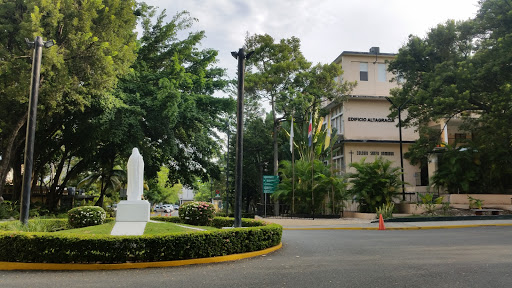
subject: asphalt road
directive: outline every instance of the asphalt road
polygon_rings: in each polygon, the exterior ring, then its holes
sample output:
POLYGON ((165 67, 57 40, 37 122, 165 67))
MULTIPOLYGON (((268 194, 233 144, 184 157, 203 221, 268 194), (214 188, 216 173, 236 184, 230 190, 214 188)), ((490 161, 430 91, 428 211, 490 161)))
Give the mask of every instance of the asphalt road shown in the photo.
POLYGON ((112 271, 58 272, 50 271, 0 271, 0 287, 149 287, 343 287, 512 287, 512 227, 478 227, 478 228, 392 231, 364 230, 346 230, 284 231, 282 249, 268 255, 233 262, 165 268, 112 271))

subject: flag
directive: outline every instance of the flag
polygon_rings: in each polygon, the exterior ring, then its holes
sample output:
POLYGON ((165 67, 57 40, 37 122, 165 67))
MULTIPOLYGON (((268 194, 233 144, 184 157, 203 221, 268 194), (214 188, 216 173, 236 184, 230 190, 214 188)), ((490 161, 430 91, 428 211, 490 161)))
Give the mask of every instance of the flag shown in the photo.
POLYGON ((290 136, 290 152, 293 153, 293 139, 294 135, 293 120, 293 116, 291 121, 290 136))
POLYGON ((317 128, 317 130, 315 134, 316 135, 321 132, 322 127, 323 125, 324 117, 321 117, 318 122, 319 122, 317 128))
POLYGON ((312 143, 312 113, 311 113, 308 129, 308 135, 309 147, 311 147, 312 143))
POLYGON ((327 128, 325 140, 325 145, 324 150, 326 150, 330 145, 332 129, 331 128, 331 117, 328 117, 327 128))

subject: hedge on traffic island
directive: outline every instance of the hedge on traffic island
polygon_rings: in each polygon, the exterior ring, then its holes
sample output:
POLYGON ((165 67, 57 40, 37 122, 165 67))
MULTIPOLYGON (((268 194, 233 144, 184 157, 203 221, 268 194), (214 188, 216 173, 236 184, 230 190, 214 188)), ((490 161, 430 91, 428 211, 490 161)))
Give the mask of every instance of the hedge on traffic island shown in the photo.
MULTIPOLYGON (((181 260, 221 256, 261 250, 275 246, 281 242, 282 226, 275 224, 270 224, 252 219, 242 219, 243 228, 239 228, 183 233, 173 233, 153 235, 132 236, 60 234, 48 232, 36 232, 0 231, 0 261, 31 263, 127 263, 181 260)), ((217 227, 229 227, 233 225, 233 218, 215 217, 213 225, 217 227)), ((178 217, 152 217, 153 220, 161 220, 171 222, 180 222, 178 217)))

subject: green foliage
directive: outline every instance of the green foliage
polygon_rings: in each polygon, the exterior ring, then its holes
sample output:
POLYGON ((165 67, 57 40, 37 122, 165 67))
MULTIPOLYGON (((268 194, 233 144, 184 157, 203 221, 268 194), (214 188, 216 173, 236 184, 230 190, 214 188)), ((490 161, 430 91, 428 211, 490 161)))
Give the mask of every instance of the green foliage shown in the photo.
POLYGON ((292 163, 289 161, 281 161, 281 166, 280 171, 282 180, 277 189, 272 196, 274 199, 278 199, 282 202, 292 206, 293 196, 295 197, 295 213, 299 214, 304 213, 318 213, 322 210, 323 202, 328 196, 331 200, 334 194, 335 209, 335 213, 339 212, 342 207, 342 201, 347 200, 346 185, 343 178, 337 177, 331 169, 329 165, 325 165, 319 160, 314 160, 314 169, 312 172, 312 165, 310 161, 299 160, 295 162, 295 192, 293 193, 292 184, 293 179, 292 163), (313 182, 312 179, 312 173, 313 171, 313 182))
MULTIPOLYGON (((138 262, 169 261, 220 256, 261 250, 278 245, 281 241, 282 229, 281 225, 271 224, 260 226, 266 224, 259 221, 243 219, 243 223, 249 223, 253 226, 259 226, 240 229, 228 229, 191 233, 174 233, 146 236, 77 235, 71 234, 43 233, 33 233, 9 231, 0 231, 0 261, 17 262, 56 263, 115 263, 138 262), (12 249, 12 247, 23 247, 23 249, 12 249)), ((221 219, 217 222, 221 227, 232 226, 233 219, 221 219)))
POLYGON ((353 83, 337 84, 334 79, 342 74, 340 66, 333 63, 324 65, 320 64, 313 66, 311 62, 307 61, 302 52, 300 40, 296 37, 278 40, 267 34, 262 35, 257 34, 246 36, 244 48, 255 53, 247 60, 247 70, 245 78, 245 87, 247 98, 256 101, 267 100, 272 108, 271 114, 272 118, 273 168, 273 175, 277 175, 278 169, 279 150, 278 136, 282 121, 292 116, 300 122, 305 122, 309 111, 316 113, 323 101, 342 101, 346 92, 352 87, 353 83))
POLYGON ((12 217, 16 219, 19 214, 19 205, 13 202, 9 201, 2 201, 4 202, 0 202, 0 219, 8 219, 12 217))
POLYGON ((100 207, 94 206, 85 206, 81 207, 77 207, 72 209, 68 211, 68 222, 71 228, 77 228, 96 225, 99 225, 104 223, 106 217, 106 213, 104 209, 100 207))
POLYGON ((171 185, 169 182, 169 168, 162 166, 157 174, 156 178, 149 181, 149 190, 144 191, 144 195, 147 200, 153 203, 174 203, 178 201, 178 195, 184 187, 180 184, 171 185))
POLYGON ((136 4, 133 0, 80 1, 70 0, 57 1, 32 0, 28 1, 3 1, 0 10, 0 107, 10 107, 0 114, 0 150, 3 156, 0 167, 0 182, 4 181, 9 166, 10 156, 21 157, 22 150, 17 140, 24 132, 21 128, 26 120, 27 98, 30 85, 31 61, 32 50, 26 47, 25 38, 32 40, 39 35, 45 40, 55 40, 55 46, 48 48, 43 48, 40 86, 38 102, 38 123, 37 132, 38 142, 34 157, 34 170, 35 178, 48 178, 51 183, 44 183, 49 187, 48 200, 54 210, 68 181, 89 166, 95 157, 90 157, 103 150, 103 144, 111 139, 105 137, 104 126, 96 125, 103 111, 111 109, 119 103, 114 101, 111 94, 120 76, 129 72, 129 67, 135 59, 136 39, 136 17, 133 12, 136 4), (57 168, 51 177, 46 177, 45 173, 51 165, 57 168), (80 164, 64 169, 65 164, 80 164))
POLYGON ((418 193, 419 199, 420 197, 420 201, 417 205, 417 206, 421 206, 426 210, 427 214, 432 215, 433 215, 437 207, 436 206, 443 203, 443 197, 440 197, 434 198, 434 194, 428 193, 424 194, 418 193))
POLYGON ((483 203, 484 201, 480 199, 474 198, 468 195, 469 204, 469 208, 472 209, 472 208, 477 209, 482 209, 483 203))
POLYGON ((184 223, 199 226, 206 226, 210 225, 215 215, 215 209, 213 203, 203 202, 188 202, 181 205, 179 209, 179 215, 180 219, 182 219, 184 223))
POLYGON ((30 219, 27 223, 27 225, 23 225, 20 221, 11 221, 5 222, 0 224, 0 231, 12 231, 35 232, 56 232, 54 231, 64 230, 69 228, 67 219, 47 219, 36 218, 30 219))
POLYGON ((392 167, 392 162, 379 156, 374 162, 366 163, 364 158, 359 162, 350 163, 350 167, 357 169, 355 173, 346 174, 350 184, 349 193, 355 197, 353 199, 359 203, 360 212, 375 213, 378 207, 393 202, 393 197, 395 197, 399 191, 402 184, 400 180, 400 167, 392 167))
POLYGON ((378 207, 376 211, 377 213, 377 215, 382 215, 384 219, 388 219, 392 218, 392 216, 394 208, 394 203, 392 202, 388 203, 384 203, 381 207, 378 207))
POLYGON ((178 216, 154 216, 150 218, 152 219, 151 220, 164 222, 179 223, 184 223, 183 219, 182 219, 178 216))
POLYGON ((144 157, 146 178, 154 178, 164 162, 169 169, 168 178, 169 185, 178 183, 193 185, 196 176, 205 181, 209 176, 218 177, 219 171, 217 164, 213 161, 220 151, 220 138, 216 131, 223 130, 225 123, 224 114, 234 112, 235 103, 232 99, 213 97, 215 92, 223 89, 227 84, 224 70, 214 66, 218 52, 212 49, 201 49, 201 42, 205 37, 204 31, 188 32, 196 20, 186 12, 177 13, 168 24, 164 22, 165 12, 154 18, 155 10, 148 9, 142 17, 142 35, 137 59, 132 67, 132 72, 120 81, 118 93, 119 97, 125 105, 117 113, 124 120, 122 124, 129 132, 144 157))
POLYGON ((451 194, 479 192, 482 187, 481 183, 483 171, 481 171, 480 153, 471 149, 456 147, 450 145, 446 145, 442 152, 438 154, 438 169, 431 179, 434 186, 443 187, 451 194))
MULTIPOLYGON (((395 60, 390 63, 389 70, 398 75, 402 75, 405 81, 400 88, 391 92, 397 104, 409 101, 405 107, 408 112, 404 124, 419 127, 422 132, 430 125, 436 133, 420 133, 420 140, 414 144, 406 155, 416 161, 420 159, 425 164, 425 155, 432 152, 432 148, 441 143, 442 127, 432 125, 442 119, 450 125, 454 119, 459 131, 472 136, 463 143, 457 143, 452 146, 464 145, 479 155, 479 163, 472 163, 472 159, 465 159, 466 163, 455 163, 455 168, 448 165, 439 168, 439 173, 445 174, 438 181, 449 180, 443 185, 453 193, 471 193, 472 186, 480 193, 503 193, 507 187, 512 187, 512 148, 512 129, 510 123, 512 119, 512 85, 512 74, 510 70, 512 42, 512 7, 509 0, 488 0, 479 2, 480 8, 475 18, 460 22, 448 21, 431 29, 425 38, 410 36, 408 42, 401 48, 395 60)), ((455 162, 463 161, 459 156, 455 162)), ((393 115, 397 113, 395 108, 393 115)))
POLYGON ((212 197, 214 192, 212 190, 212 183, 208 182, 203 182, 199 180, 195 183, 197 183, 198 188, 194 193, 194 200, 197 201, 202 202, 206 202, 210 201, 212 197))

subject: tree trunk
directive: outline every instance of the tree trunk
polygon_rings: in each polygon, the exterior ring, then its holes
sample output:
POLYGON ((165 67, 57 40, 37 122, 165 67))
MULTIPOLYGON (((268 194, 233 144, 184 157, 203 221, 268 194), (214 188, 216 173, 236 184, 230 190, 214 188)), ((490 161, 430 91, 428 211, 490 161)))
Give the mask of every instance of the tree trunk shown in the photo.
POLYGON ((13 149, 16 149, 15 144, 15 140, 19 133, 21 128, 25 125, 27 118, 26 113, 18 122, 14 127, 12 133, 8 136, 5 148, 2 153, 2 158, 0 166, 0 202, 1 202, 6 179, 8 172, 9 172, 12 153, 13 149))
POLYGON ((50 209, 50 210, 55 211, 58 205, 57 206, 59 199, 60 201, 60 197, 57 197, 57 189, 59 184, 59 180, 63 170, 65 162, 67 161, 67 157, 68 153, 66 150, 62 156, 60 161, 57 167, 54 178, 47 195, 47 204, 50 209))

